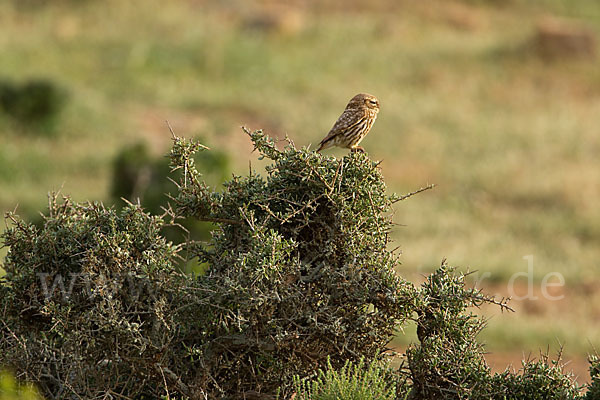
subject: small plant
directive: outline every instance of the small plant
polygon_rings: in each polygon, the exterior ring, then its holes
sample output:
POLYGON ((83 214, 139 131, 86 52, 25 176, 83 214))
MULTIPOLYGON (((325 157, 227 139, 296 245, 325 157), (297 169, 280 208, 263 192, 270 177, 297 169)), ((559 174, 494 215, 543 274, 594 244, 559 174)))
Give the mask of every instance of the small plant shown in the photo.
POLYGON ((387 362, 375 360, 367 364, 363 357, 356 363, 348 361, 337 371, 328 361, 326 370, 319 369, 316 377, 309 379, 300 379, 298 376, 294 377, 294 387, 297 400, 397 400, 396 389, 398 376, 387 362))
POLYGON ((0 400, 41 400, 36 391, 31 385, 19 385, 13 375, 6 371, 0 371, 0 400))

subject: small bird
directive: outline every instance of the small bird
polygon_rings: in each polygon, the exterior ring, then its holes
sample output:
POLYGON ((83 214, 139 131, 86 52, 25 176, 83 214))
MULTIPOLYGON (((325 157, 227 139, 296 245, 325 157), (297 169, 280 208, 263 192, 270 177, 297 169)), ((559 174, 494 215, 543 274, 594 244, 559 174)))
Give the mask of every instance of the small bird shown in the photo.
POLYGON ((352 98, 341 115, 335 123, 327 135, 321 142, 317 152, 335 146, 352 149, 350 151, 359 151, 364 152, 364 149, 358 145, 369 132, 376 119, 379 109, 379 100, 374 96, 369 94, 361 93, 352 98))

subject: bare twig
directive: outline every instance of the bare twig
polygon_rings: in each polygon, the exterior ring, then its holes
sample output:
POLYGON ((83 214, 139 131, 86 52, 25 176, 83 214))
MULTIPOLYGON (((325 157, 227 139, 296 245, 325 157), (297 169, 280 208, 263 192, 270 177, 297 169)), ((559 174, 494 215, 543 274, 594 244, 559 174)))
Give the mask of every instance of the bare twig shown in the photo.
POLYGON ((179 138, 175 135, 174 131, 171 126, 168 120, 165 120, 166 123, 170 132, 171 132, 172 138, 175 140, 179 138))
POLYGON ((165 388, 166 396, 167 400, 170 400, 169 390, 168 387, 164 373, 162 367, 159 365, 157 365, 157 369, 160 371, 163 381, 165 388))
POLYGON ((237 220, 229 219, 225 218, 209 217, 197 217, 198 220, 207 222, 224 223, 241 225, 243 224, 241 221, 237 220))
POLYGON ((417 190, 409 193, 405 195, 401 196, 396 199, 392 201, 392 204, 396 203, 396 202, 404 200, 412 196, 417 194, 431 189, 435 187, 437 185, 433 184, 430 184, 417 190))

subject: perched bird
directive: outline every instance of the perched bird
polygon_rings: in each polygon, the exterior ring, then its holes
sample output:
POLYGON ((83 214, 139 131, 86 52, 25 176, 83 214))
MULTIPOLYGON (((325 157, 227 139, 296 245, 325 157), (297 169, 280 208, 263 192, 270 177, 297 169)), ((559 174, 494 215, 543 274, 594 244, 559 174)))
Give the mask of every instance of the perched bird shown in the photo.
POLYGON ((369 132, 376 118, 379 111, 379 100, 374 96, 369 94, 361 93, 352 98, 341 115, 335 123, 327 135, 321 142, 317 152, 335 146, 352 149, 350 151, 359 151, 364 152, 364 149, 358 145, 361 141, 369 132))

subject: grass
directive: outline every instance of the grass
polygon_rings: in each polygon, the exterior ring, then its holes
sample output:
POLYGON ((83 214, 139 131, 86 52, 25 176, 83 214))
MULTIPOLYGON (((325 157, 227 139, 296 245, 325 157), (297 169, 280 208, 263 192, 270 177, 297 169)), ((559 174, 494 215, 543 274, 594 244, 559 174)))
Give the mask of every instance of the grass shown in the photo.
POLYGON ((300 400, 310 399, 321 400, 331 400, 335 399, 346 400, 393 399, 399 398, 403 393, 396 393, 396 383, 391 367, 385 363, 374 361, 367 365, 362 358, 357 364, 348 361, 340 370, 334 369, 328 359, 328 370, 319 370, 316 377, 309 380, 301 380, 297 376, 294 380, 295 390, 300 400))
MULTIPOLYGON (((512 273, 527 270, 523 256, 534 255, 536 284, 549 272, 561 272, 569 287, 598 281, 600 213, 595 205, 600 197, 598 118, 600 107, 600 71, 594 62, 577 60, 549 63, 533 54, 529 47, 539 15, 555 14, 583 19, 596 33, 600 32, 600 4, 592 1, 578 2, 577 7, 555 0, 529 2, 516 0, 502 7, 483 1, 441 2, 430 5, 409 2, 396 9, 376 3, 360 13, 324 8, 298 8, 302 21, 298 30, 249 29, 250 22, 262 9, 255 4, 236 9, 221 5, 180 0, 166 3, 152 0, 143 8, 115 1, 60 2, 44 5, 7 1, 0 4, 0 74, 18 81, 40 76, 55 80, 68 91, 70 100, 53 136, 42 136, 22 128, 0 115, 0 210, 12 210, 17 203, 21 212, 29 216, 45 206, 47 190, 60 189, 78 199, 108 200, 110 161, 122 146, 141 140, 148 141, 156 153, 165 153, 171 139, 163 121, 168 118, 181 136, 200 134, 232 154, 239 172, 258 162, 239 126, 245 124, 283 138, 286 133, 299 145, 315 144, 324 136, 351 96, 363 90, 378 95, 383 107, 373 131, 363 143, 373 158, 380 160, 391 191, 406 192, 433 182, 440 186, 398 207, 395 219, 400 225, 394 234, 403 251, 401 273, 414 276, 430 270, 445 256, 452 264, 491 273, 490 280, 501 293, 512 273)), ((533 324, 525 317, 514 324, 511 335, 505 334, 510 323, 491 324, 487 339, 491 348, 547 346, 550 336, 573 337, 572 326, 585 326, 583 342, 598 336, 590 315, 571 316, 565 309, 558 324, 555 315, 543 315, 533 324)), ((578 304, 585 295, 572 290, 563 302, 578 304)), ((573 344, 580 353, 588 347, 573 344)))

